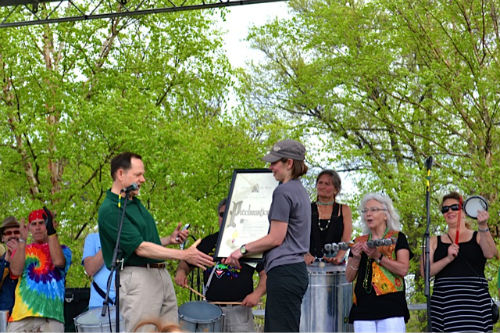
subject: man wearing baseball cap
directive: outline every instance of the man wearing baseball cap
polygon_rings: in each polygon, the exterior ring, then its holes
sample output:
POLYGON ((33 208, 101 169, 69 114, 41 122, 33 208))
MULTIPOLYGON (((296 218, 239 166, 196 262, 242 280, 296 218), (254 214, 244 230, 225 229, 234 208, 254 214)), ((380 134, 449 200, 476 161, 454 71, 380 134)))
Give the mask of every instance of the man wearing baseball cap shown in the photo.
MULTIPOLYGON (((43 209, 35 210, 29 214, 29 230, 32 236, 32 243, 28 245, 24 242, 20 242, 11 259, 11 275, 20 277, 15 292, 15 301, 7 330, 11 332, 64 332, 64 317, 63 310, 64 306, 65 278, 71 262, 71 249, 59 243, 52 214, 45 206, 43 209)), ((21 223, 21 231, 25 229, 24 223, 21 223)))
POLYGON ((0 226, 0 233, 2 237, 2 242, 5 247, 5 253, 0 258, 0 272, 1 276, 0 287, 0 310, 7 310, 11 313, 14 302, 14 292, 18 279, 10 277, 10 261, 13 251, 17 248, 18 242, 25 241, 25 239, 20 238, 20 226, 17 220, 14 216, 9 216, 3 220, 0 226))

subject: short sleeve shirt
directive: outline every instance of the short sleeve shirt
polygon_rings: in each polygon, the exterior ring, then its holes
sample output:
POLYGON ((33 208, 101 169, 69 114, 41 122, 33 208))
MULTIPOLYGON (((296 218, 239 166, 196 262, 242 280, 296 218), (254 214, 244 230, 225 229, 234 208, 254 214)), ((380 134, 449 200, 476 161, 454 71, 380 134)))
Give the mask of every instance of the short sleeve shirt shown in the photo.
POLYGON ((311 206, 309 197, 300 180, 293 179, 285 183, 279 185, 273 192, 273 197, 268 217, 270 222, 273 220, 283 222, 288 224, 285 239, 281 245, 270 250, 265 253, 265 270, 267 272, 274 267, 282 265, 303 262, 303 256, 308 252, 310 243, 311 217, 311 206))
MULTIPOLYGON (((87 236, 85 240, 82 258, 82 265, 85 258, 94 256, 101 249, 101 245, 100 240, 98 233, 92 233, 87 236)), ((93 282, 95 282, 101 290, 105 293, 107 288, 107 283, 110 272, 104 264, 93 276, 93 282)), ((99 294, 96 290, 93 284, 91 284, 90 293, 89 308, 102 307, 104 299, 99 294)), ((110 292, 110 298, 114 303, 115 299, 115 280, 113 275, 110 292)))
MULTIPOLYGON (((248 265, 243 263, 241 269, 220 263, 218 263, 213 267, 207 268, 204 272, 204 283, 206 284, 214 269, 212 278, 208 289, 206 295, 208 301, 233 301, 237 302, 241 301, 249 294, 253 292, 253 276, 255 269, 259 272, 262 270, 262 265, 257 265, 256 269, 248 265)), ((204 238, 197 247, 200 251, 209 255, 214 255, 219 233, 218 232, 204 238)))
POLYGON ((24 270, 20 278, 15 291, 15 303, 9 321, 17 321, 29 317, 37 317, 54 319, 64 323, 64 310, 65 278, 71 263, 72 254, 70 249, 64 245, 61 246, 66 262, 64 268, 55 267, 52 262, 48 243, 39 244, 33 243, 26 246, 26 256, 24 270))
MULTIPOLYGON (((157 263, 162 261, 139 256, 134 252, 143 241, 150 242, 161 245, 161 243, 154 219, 138 198, 135 197, 127 202, 120 241, 120 248, 125 266, 129 265, 142 266, 148 263, 157 263)), ((98 219, 99 233, 104 261, 108 269, 110 268, 118 231, 119 223, 122 215, 124 204, 124 198, 120 197, 109 190, 98 212, 98 219)))

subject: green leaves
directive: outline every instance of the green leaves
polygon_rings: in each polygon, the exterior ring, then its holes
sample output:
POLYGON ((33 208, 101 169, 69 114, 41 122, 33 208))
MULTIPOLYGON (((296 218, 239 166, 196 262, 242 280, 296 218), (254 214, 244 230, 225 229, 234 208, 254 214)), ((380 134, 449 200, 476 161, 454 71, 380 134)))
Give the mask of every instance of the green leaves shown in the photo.
POLYGON ((191 232, 198 238, 217 228, 216 205, 228 193, 233 168, 263 167, 258 141, 250 137, 249 121, 239 117, 223 116, 228 89, 232 86, 230 64, 220 49, 221 37, 211 29, 214 18, 209 10, 192 12, 101 20, 4 30, 0 36, 0 133, 3 139, 0 148, 0 181, 9 185, 2 188, 3 199, 0 204, 4 212, 18 217, 27 216, 30 210, 46 205, 57 213, 58 233, 62 243, 69 245, 75 254, 67 286, 81 286, 86 284, 80 262, 83 239, 96 225, 97 212, 105 191, 110 187, 109 162, 116 153, 128 150, 141 154, 146 164, 146 182, 140 197, 157 219, 162 237, 172 231, 179 220, 191 223, 191 232))
MULTIPOLYGON (((424 160, 432 154, 435 161, 432 178, 433 228, 438 230, 443 221, 436 209, 440 197, 449 190, 458 190, 466 195, 478 193, 490 198, 490 214, 495 217, 500 207, 498 199, 499 186, 493 175, 500 164, 498 103, 499 99, 497 4, 493 2, 469 1, 379 1, 291 1, 294 18, 278 21, 253 30, 249 37, 254 47, 261 50, 267 59, 263 63, 254 65, 245 78, 243 89, 249 109, 264 106, 267 113, 274 112, 295 122, 299 120, 302 126, 323 139, 326 153, 317 154, 317 158, 356 172, 360 194, 372 191, 386 192, 392 197, 402 216, 403 230, 409 237, 413 249, 418 253, 423 232, 425 179, 424 160)), ((353 196, 352 205, 357 206, 358 200, 353 196)), ((497 225, 497 220, 491 219, 490 224, 497 225)))

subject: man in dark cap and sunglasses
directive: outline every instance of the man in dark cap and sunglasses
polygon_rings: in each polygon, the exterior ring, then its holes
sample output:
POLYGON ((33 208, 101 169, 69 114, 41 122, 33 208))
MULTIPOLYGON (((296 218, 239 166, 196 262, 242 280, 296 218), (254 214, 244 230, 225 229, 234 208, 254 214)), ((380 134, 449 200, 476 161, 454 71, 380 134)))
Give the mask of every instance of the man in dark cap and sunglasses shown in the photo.
POLYGON ((4 254, 0 258, 0 272, 1 276, 0 287, 0 310, 7 310, 11 313, 14 304, 15 294, 14 296, 15 289, 18 279, 10 277, 10 261, 12 253, 17 247, 17 245, 20 240, 20 226, 17 220, 14 216, 9 216, 3 220, 0 226, 0 232, 2 236, 2 243, 4 244, 5 250, 4 254))

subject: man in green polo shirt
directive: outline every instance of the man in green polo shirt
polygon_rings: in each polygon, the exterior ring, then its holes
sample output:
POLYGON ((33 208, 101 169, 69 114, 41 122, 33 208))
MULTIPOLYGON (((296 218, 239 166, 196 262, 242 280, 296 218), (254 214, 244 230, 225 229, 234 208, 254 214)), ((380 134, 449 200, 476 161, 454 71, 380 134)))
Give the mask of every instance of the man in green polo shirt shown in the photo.
POLYGON ((180 244, 187 236, 187 231, 180 232, 180 223, 171 235, 160 239, 154 219, 137 197, 141 185, 145 182, 144 173, 144 166, 141 156, 130 152, 125 152, 114 157, 111 162, 111 174, 113 181, 111 189, 107 191, 106 196, 99 210, 98 217, 99 233, 104 261, 107 267, 110 268, 118 230, 118 224, 123 212, 125 189, 135 183, 139 189, 130 191, 120 241, 120 248, 123 260, 123 269, 120 274, 120 312, 125 321, 125 327, 126 331, 132 331, 139 322, 145 319, 158 318, 163 321, 176 323, 178 319, 177 302, 171 278, 163 262, 167 259, 185 260, 193 265, 203 268, 213 266, 213 261, 211 257, 197 250, 198 241, 186 250, 166 248, 168 244, 180 244))

